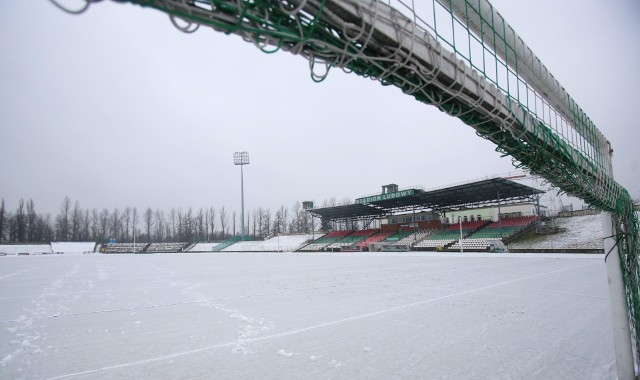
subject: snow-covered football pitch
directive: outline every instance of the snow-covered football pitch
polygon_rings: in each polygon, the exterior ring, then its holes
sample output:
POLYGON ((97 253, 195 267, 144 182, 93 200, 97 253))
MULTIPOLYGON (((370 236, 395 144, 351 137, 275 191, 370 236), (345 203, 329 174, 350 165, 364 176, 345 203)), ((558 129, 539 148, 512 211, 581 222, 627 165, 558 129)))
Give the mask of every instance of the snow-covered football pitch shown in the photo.
POLYGON ((0 256, 0 378, 53 379, 73 378, 222 379, 603 379, 616 377, 605 266, 602 255, 556 255, 396 253, 324 254, 209 253, 205 254, 0 256))

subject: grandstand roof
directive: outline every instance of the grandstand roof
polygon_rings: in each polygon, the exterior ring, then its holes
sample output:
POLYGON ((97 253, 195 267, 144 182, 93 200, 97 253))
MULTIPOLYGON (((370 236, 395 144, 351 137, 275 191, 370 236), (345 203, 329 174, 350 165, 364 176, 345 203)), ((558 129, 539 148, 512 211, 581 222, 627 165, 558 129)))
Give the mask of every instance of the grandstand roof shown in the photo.
POLYGON ((308 209, 309 212, 319 217, 332 220, 353 219, 364 219, 383 216, 388 214, 388 211, 363 204, 352 204, 348 205, 336 206, 331 207, 312 209, 308 209))
POLYGON ((541 190, 502 178, 492 178, 479 181, 427 191, 412 189, 390 194, 385 194, 367 197, 357 199, 355 204, 306 210, 317 216, 331 220, 358 219, 377 217, 414 209, 419 210, 430 209, 436 211, 445 211, 493 205, 500 203, 509 203, 533 200, 537 194, 544 193, 541 190))

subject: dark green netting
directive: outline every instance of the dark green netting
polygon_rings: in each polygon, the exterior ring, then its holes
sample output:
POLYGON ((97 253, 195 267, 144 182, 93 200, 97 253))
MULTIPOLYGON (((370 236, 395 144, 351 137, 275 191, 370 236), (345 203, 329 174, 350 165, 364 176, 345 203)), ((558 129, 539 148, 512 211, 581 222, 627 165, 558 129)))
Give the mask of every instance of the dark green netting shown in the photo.
MULTIPOLYGON (((370 2, 365 10, 363 2, 351 1, 356 13, 348 13, 335 1, 269 0, 234 1, 212 0, 130 0, 129 2, 157 9, 170 15, 176 25, 176 18, 195 25, 206 25, 220 32, 238 34, 268 54, 282 49, 309 59, 313 80, 321 81, 333 66, 360 76, 377 80, 385 86, 394 86, 421 102, 433 105, 450 115, 458 118, 476 130, 478 135, 495 143, 498 152, 511 157, 516 167, 528 168, 531 172, 544 178, 568 194, 578 197, 595 207, 612 213, 627 294, 628 310, 637 354, 640 305, 638 282, 639 225, 630 194, 609 175, 605 164, 610 154, 596 144, 598 131, 575 104, 576 111, 570 122, 580 124, 575 128, 581 132, 577 143, 543 122, 541 117, 531 107, 516 96, 501 88, 498 82, 479 70, 490 92, 500 87, 503 99, 501 105, 489 104, 480 96, 468 93, 455 79, 442 74, 437 63, 442 54, 439 42, 430 41, 435 65, 431 65, 415 57, 411 49, 377 30, 375 20, 384 3, 370 2)), ((416 25, 398 12, 392 14, 396 20, 397 37, 403 39, 402 30, 414 38, 411 43, 424 42, 423 31, 416 32, 416 25)), ((458 62, 478 70, 479 66, 470 60, 458 62)), ((432 31, 441 40, 436 29, 432 31)))

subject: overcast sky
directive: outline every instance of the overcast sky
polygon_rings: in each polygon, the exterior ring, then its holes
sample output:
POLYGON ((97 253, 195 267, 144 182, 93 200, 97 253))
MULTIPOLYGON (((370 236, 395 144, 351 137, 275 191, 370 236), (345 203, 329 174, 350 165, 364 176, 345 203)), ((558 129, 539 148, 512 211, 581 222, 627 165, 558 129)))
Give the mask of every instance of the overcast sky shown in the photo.
MULTIPOLYGON (((196 208, 212 206, 240 210, 240 169, 233 165, 233 151, 249 151, 252 163, 245 167, 245 208, 290 206, 296 201, 353 198, 378 192, 382 184, 395 183, 402 187, 421 185, 430 188, 514 170, 509 159, 500 157, 492 144, 476 136, 472 128, 391 88, 335 69, 320 85, 310 79, 307 60, 284 52, 268 55, 238 38, 203 28, 193 34, 184 34, 173 27, 166 15, 151 9, 111 2, 96 3, 82 16, 68 16, 46 1, 3 0, 0 4, 0 195, 12 211, 20 198, 33 198, 38 211, 56 213, 66 195, 85 208, 196 208)), ((640 79, 640 2, 633 0, 510 1, 496 0, 492 2, 613 144, 615 177, 636 198, 640 198, 640 125, 638 118, 640 79)))

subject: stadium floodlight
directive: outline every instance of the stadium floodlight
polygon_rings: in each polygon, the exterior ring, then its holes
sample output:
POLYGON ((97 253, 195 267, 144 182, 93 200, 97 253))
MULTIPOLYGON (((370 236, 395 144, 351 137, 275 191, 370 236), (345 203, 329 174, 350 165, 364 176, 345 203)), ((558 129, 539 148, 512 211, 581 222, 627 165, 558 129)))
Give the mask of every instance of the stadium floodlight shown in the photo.
POLYGON ((234 165, 239 165, 241 168, 241 239, 244 240, 245 233, 244 214, 244 200, 243 177, 243 166, 250 163, 249 157, 249 153, 245 151, 241 152, 235 152, 233 156, 234 160, 234 165))

